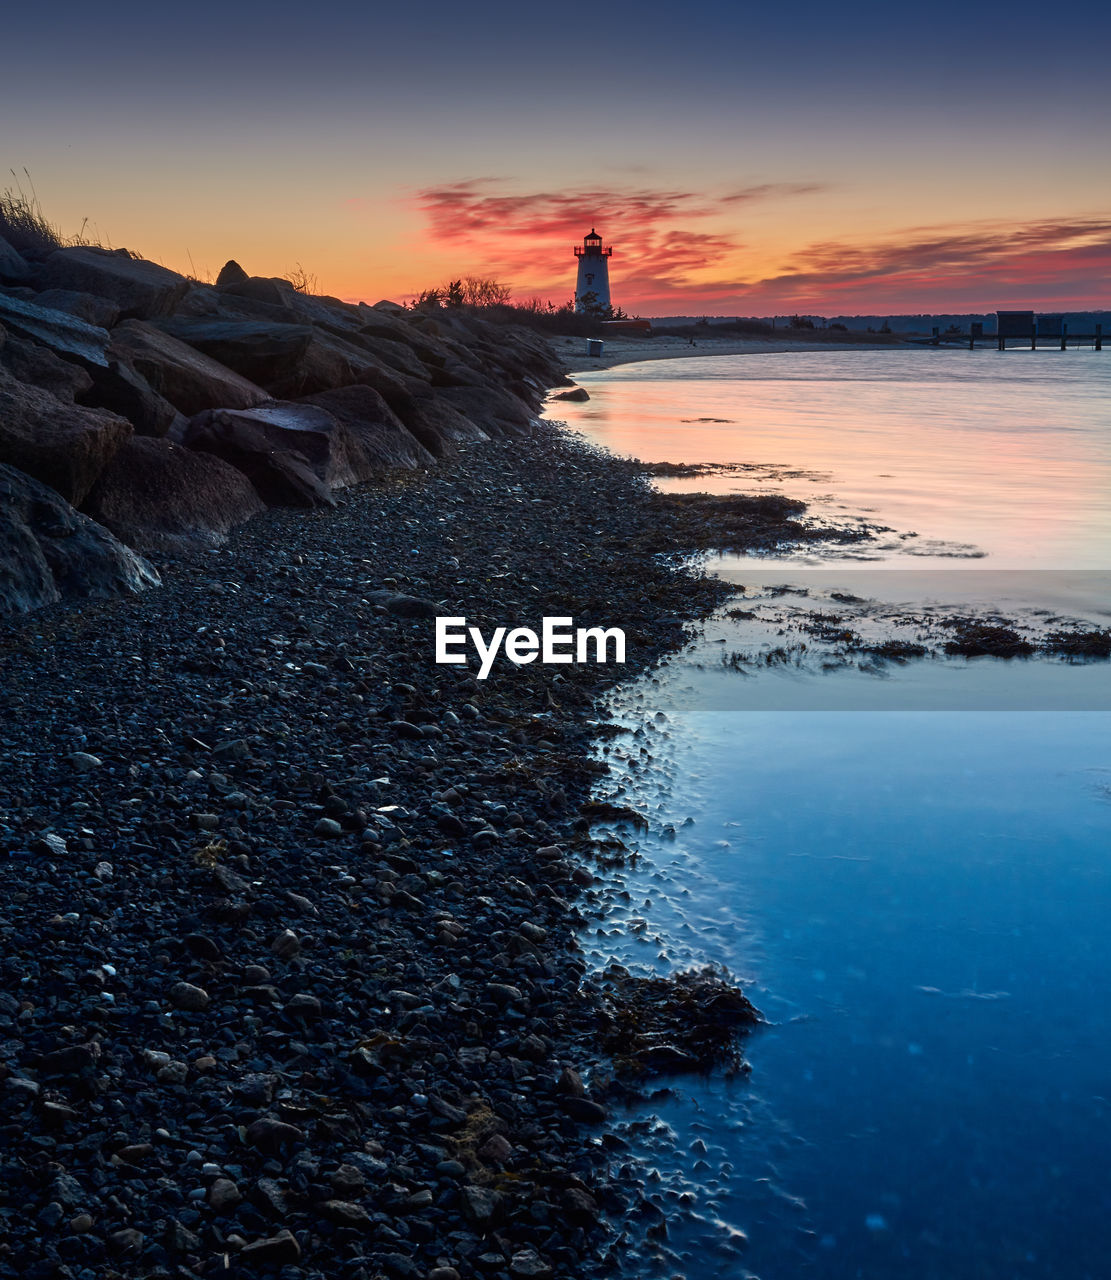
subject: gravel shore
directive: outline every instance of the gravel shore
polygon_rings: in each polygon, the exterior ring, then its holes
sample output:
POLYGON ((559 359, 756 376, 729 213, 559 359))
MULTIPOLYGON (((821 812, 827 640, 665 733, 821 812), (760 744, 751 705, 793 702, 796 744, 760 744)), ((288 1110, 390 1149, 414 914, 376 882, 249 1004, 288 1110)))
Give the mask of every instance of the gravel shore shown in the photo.
MULTIPOLYGON (((0 1094, 4 1099, 0 1205, 0 1277, 274 1276, 336 1279, 598 1275, 631 1208, 608 1168, 617 1144, 604 1123, 620 1087, 590 1088, 602 1032, 615 1025, 576 954, 575 929, 591 911, 589 818, 595 697, 612 681, 633 675, 682 640, 683 622, 711 610, 729 589, 660 555, 659 501, 636 470, 543 425, 529 439, 470 444, 434 469, 339 493, 337 510, 260 514, 219 551, 163 563, 164 588, 80 610, 46 609, 0 629, 0 1094), (447 613, 484 626, 537 625, 545 614, 626 627, 627 666, 498 666, 484 683, 466 668, 434 665, 432 616, 447 613)), ((753 512, 751 545, 791 533, 790 510, 753 512)))

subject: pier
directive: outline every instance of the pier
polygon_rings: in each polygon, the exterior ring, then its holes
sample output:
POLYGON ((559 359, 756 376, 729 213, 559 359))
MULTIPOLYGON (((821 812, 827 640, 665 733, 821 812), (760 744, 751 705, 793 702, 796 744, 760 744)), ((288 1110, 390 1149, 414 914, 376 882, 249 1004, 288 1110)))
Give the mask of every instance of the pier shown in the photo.
POLYGON ((996 313, 997 325, 995 334, 985 334, 983 322, 971 322, 969 331, 963 334, 954 327, 942 334, 939 326, 933 326, 931 338, 916 341, 933 346, 967 344, 969 350, 975 350, 977 343, 995 341, 999 351, 1016 348, 1007 346, 1008 341, 1037 351, 1040 341, 1042 349, 1057 348, 1064 352, 1071 345, 1075 350, 1090 345, 1094 351, 1102 351, 1103 323, 1095 323, 1093 333, 1071 332, 1062 314, 1037 314, 1032 311, 1000 311, 996 313))

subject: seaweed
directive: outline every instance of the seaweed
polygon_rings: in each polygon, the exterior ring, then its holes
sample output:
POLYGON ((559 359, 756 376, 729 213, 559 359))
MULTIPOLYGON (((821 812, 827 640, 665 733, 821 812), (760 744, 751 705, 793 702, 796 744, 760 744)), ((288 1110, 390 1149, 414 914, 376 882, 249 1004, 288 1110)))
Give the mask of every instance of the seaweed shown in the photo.
POLYGON ((955 618, 944 621, 955 633, 954 638, 945 643, 944 650, 947 654, 969 657, 990 656, 1004 658, 1029 657, 1035 652, 1035 646, 1010 626, 981 622, 967 618, 955 618))
POLYGON ((610 1022, 602 1037, 602 1047, 612 1055, 617 1073, 635 1076, 697 1072, 706 1073, 720 1066, 737 1071, 748 1070, 739 1046, 742 1034, 765 1021, 725 968, 713 966, 666 976, 637 976, 620 966, 612 966, 602 974, 602 989, 610 1022))
POLYGON ((1047 652, 1070 658, 1087 658, 1104 659, 1111 658, 1111 629, 1095 629, 1088 631, 1074 629, 1058 631, 1048 634, 1043 641, 1043 647, 1047 652))

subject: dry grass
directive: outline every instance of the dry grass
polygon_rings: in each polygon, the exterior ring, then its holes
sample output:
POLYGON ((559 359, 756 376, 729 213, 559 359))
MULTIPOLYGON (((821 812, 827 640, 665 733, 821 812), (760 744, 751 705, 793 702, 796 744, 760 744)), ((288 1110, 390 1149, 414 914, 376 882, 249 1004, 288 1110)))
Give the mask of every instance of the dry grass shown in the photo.
POLYGON ((111 247, 97 234, 90 234, 87 217, 76 234, 67 236, 46 217, 28 171, 24 167, 22 180, 15 170, 9 170, 16 185, 6 188, 0 196, 0 234, 16 251, 29 260, 41 260, 60 247, 111 247))

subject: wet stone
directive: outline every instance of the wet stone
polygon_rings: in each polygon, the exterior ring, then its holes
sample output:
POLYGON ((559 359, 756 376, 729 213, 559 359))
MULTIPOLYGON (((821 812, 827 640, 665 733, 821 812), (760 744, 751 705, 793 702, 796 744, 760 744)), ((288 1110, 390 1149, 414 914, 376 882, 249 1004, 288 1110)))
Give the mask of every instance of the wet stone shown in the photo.
POLYGON ((209 1001, 208 993, 203 989, 187 982, 182 981, 175 984, 170 988, 169 997, 172 1004, 176 1009, 189 1012, 198 1012, 207 1008, 209 1001))

